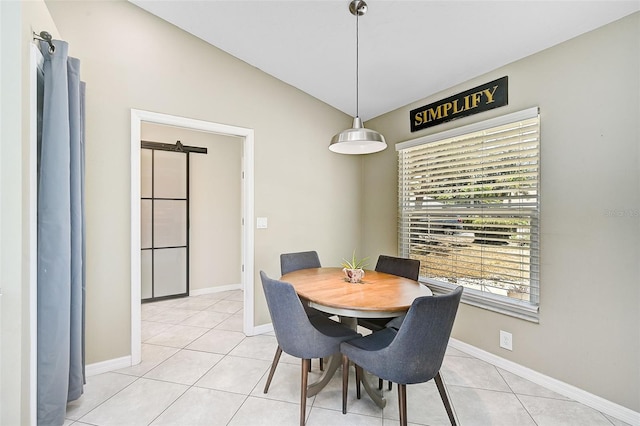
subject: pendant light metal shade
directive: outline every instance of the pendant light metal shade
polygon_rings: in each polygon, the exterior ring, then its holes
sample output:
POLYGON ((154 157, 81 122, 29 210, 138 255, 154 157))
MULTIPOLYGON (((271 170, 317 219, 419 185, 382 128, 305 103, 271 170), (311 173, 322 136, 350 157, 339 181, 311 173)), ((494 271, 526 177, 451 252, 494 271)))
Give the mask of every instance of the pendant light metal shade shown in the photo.
POLYGON ((359 117, 355 117, 353 123, 353 127, 343 131, 333 136, 329 148, 331 151, 342 154, 366 154, 378 152, 384 150, 387 146, 383 135, 373 130, 364 128, 362 121, 359 117))
POLYGON ((365 128, 358 114, 358 102, 359 80, 358 70, 359 68, 359 38, 358 17, 364 15, 367 10, 367 5, 365 1, 361 0, 352 0, 349 6, 349 10, 356 18, 356 115, 354 119, 352 128, 343 131, 335 135, 332 139, 329 148, 331 151, 342 154, 368 154, 378 152, 384 150, 387 146, 384 137, 376 131, 365 128))

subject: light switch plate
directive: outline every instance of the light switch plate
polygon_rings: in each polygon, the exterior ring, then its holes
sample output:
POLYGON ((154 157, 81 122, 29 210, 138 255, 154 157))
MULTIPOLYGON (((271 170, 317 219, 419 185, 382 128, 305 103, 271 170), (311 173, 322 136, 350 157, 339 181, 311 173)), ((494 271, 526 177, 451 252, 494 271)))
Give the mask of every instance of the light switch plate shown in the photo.
POLYGON ((258 217, 256 221, 256 225, 257 229, 266 229, 268 226, 268 222, 266 217, 258 217))

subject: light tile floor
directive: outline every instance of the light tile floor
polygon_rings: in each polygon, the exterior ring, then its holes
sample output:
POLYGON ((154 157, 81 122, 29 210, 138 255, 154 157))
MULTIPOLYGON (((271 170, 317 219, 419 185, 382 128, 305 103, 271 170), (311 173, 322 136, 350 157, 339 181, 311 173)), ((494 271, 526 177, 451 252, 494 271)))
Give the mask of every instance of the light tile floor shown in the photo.
MULTIPOLYGON (((268 394, 262 391, 277 344, 273 333, 249 337, 242 333, 243 296, 241 291, 225 292, 164 301, 142 305, 142 363, 133 367, 89 377, 82 398, 67 405, 67 425, 218 425, 222 426, 259 425, 297 425, 299 420, 300 361, 283 353, 268 394)), ((622 422, 450 347, 441 371, 460 425, 581 425, 622 426, 622 422)), ((397 389, 384 392, 388 405, 381 410, 364 394, 361 400, 355 399, 354 378, 351 378, 347 415, 341 414, 341 376, 339 372, 320 393, 307 401, 307 426, 343 425, 366 426, 389 426, 398 424, 397 389)), ((411 425, 448 425, 448 419, 434 383, 407 386, 408 420, 411 425)), ((310 382, 319 376, 318 365, 314 359, 310 382)))

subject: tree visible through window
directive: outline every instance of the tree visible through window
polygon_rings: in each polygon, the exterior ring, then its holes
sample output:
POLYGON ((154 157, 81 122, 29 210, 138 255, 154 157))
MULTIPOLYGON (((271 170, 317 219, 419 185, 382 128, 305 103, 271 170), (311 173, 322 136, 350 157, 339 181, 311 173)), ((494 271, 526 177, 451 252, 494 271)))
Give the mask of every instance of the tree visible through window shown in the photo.
POLYGON ((399 155, 399 251, 402 256, 421 260, 421 277, 436 286, 449 287, 463 284, 481 305, 483 298, 499 301, 517 300, 518 305, 537 306, 539 293, 539 118, 537 107, 529 110, 396 145, 399 155))

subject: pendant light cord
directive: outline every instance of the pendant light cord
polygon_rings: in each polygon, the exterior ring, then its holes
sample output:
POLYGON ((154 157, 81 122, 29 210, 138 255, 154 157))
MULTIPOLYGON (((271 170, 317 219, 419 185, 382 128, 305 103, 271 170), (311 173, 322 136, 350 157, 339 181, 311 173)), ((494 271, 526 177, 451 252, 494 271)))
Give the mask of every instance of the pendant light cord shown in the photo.
POLYGON ((360 116, 359 115, 359 14, 356 10, 356 117, 360 116))

